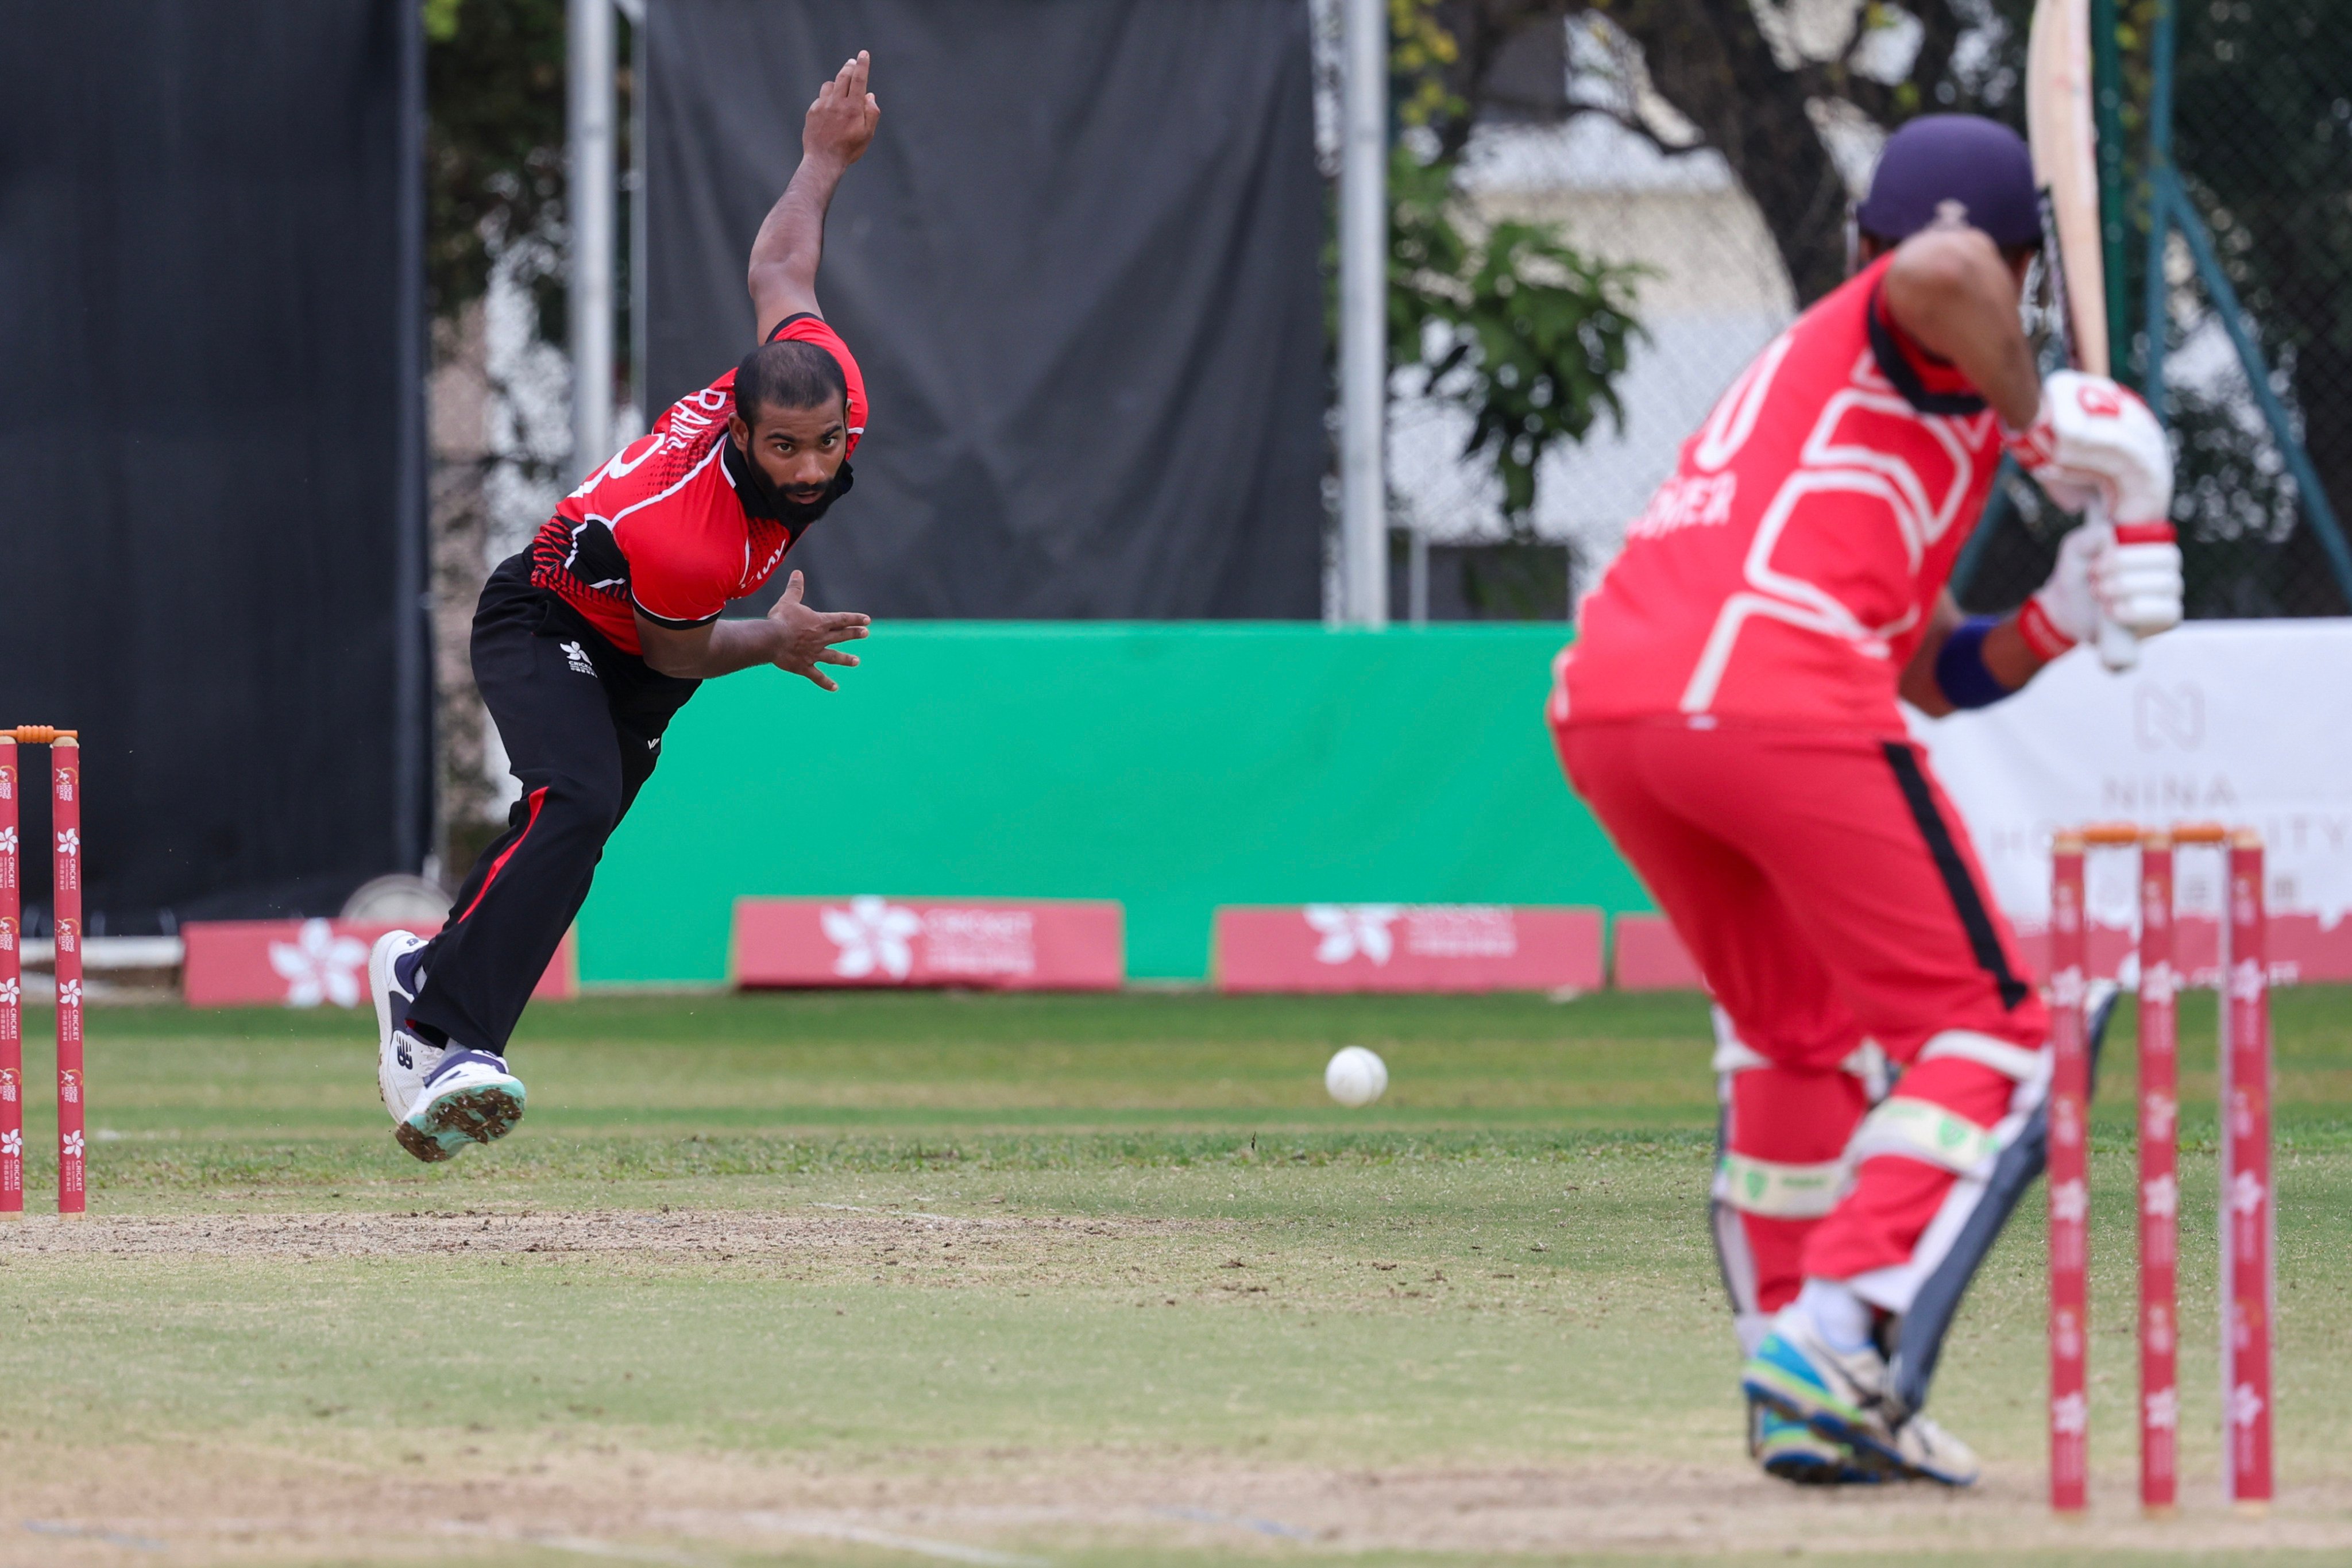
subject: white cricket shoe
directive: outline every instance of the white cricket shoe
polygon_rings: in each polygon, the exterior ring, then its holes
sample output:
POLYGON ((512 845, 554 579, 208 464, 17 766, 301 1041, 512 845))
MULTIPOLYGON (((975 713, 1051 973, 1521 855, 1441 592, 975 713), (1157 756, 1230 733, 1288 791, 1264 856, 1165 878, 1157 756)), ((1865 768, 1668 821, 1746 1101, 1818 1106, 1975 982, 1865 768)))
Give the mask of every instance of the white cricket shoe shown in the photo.
MULTIPOLYGON (((505 1135, 524 1114, 526 1086, 508 1070, 503 1057, 467 1048, 444 1049, 394 1130, 400 1144, 422 1162, 437 1163, 460 1153, 470 1142, 488 1143, 505 1135)), ((403 1032, 397 1037, 407 1044, 412 1055, 429 1049, 403 1032)))
POLYGON ((1750 1398, 1824 1437, 1849 1447, 1866 1463, 1874 1461, 1897 1477, 1923 1479, 1955 1487, 1971 1485, 1980 1469, 1972 1450, 1921 1415, 1898 1421, 1885 1394, 1886 1364, 1873 1346, 1846 1352, 1826 1343, 1807 1310, 1793 1302, 1775 1316, 1770 1331, 1743 1369, 1743 1389, 1750 1398))
POLYGON ((369 957, 369 977, 379 1029, 379 1087, 383 1104, 395 1123, 401 1122, 444 1052, 410 1036, 401 1027, 423 982, 422 967, 415 957, 427 945, 425 940, 405 930, 395 930, 377 939, 369 957))

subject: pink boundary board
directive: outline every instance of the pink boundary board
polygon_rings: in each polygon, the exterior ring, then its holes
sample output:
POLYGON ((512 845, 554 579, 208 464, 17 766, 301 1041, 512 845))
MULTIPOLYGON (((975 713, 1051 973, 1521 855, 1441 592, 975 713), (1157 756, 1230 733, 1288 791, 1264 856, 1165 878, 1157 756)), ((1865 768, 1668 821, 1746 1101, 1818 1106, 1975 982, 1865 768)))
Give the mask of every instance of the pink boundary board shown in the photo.
POLYGON ((1593 909, 1487 905, 1318 904, 1298 906, 1223 907, 1215 912, 1213 959, 1216 988, 1230 993, 1476 993, 1502 991, 1597 990, 1602 983, 1602 913, 1593 909))
MULTIPOLYGON (((2267 943, 2271 983, 2275 985, 2352 980, 2352 919, 2328 923, 2314 913, 2272 913, 2268 918, 2267 943)), ((2218 982, 2220 926, 2212 917, 2183 915, 2175 921, 2175 965, 2191 986, 2210 987, 2218 982)), ((2094 922, 2087 929, 2089 970, 2094 978, 2115 978, 2136 943, 2134 931, 2094 922)), ((2047 975, 2049 943, 2046 929, 2020 923, 2015 933, 2021 955, 2037 976, 2047 975)))
MULTIPOLYGON (((1696 963, 1667 920, 1659 915, 1626 914, 1612 922, 1612 984, 1622 991, 1702 990, 1705 984, 1696 963)), ((2272 984, 2280 985, 2352 980, 2352 920, 2330 925, 2313 913, 2272 914, 2269 921, 2269 953, 2272 984)), ((2218 979, 2219 930, 2213 919, 2184 915, 2176 924, 2176 964, 2192 986, 2211 987, 2218 979)), ((2134 934, 2126 929, 2094 923, 2088 932, 2090 969, 2094 978, 2115 978, 2133 946, 2134 934)), ((2021 924, 2015 931, 2020 955, 2035 976, 2048 972, 2048 939, 2044 930, 2021 924)))
POLYGON ((1700 969, 1669 921, 1661 914, 1619 914, 1612 922, 1612 983, 1619 990, 1630 992, 1704 991, 1705 984, 1700 969))
MULTIPOLYGON (((365 954, 384 931, 406 928, 429 936, 438 926, 316 920, 192 921, 180 928, 184 945, 183 994, 189 1005, 370 1005, 365 954)), ((570 1000, 579 995, 575 937, 569 931, 532 994, 535 1000, 570 1000)))
POLYGON ((730 961, 732 983, 740 987, 961 987, 1004 990, 1110 991, 1125 984, 1124 905, 1108 900, 926 900, 861 896, 837 899, 744 898, 735 901, 730 961))

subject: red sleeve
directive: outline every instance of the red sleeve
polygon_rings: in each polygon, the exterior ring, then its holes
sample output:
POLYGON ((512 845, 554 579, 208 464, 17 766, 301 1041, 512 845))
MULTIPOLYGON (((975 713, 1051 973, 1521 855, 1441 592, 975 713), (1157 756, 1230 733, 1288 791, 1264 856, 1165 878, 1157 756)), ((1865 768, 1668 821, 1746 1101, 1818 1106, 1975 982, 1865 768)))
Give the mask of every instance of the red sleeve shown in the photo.
POLYGON ((847 455, 853 455, 864 434, 867 421, 868 405, 860 368, 841 337, 822 318, 808 312, 786 318, 769 336, 770 342, 789 341, 806 342, 826 350, 841 367, 847 393, 845 422, 847 435, 847 455))
POLYGON ((663 528, 667 520, 646 519, 648 526, 625 527, 624 549, 629 559, 631 596, 635 608, 656 625, 682 631, 717 620, 741 574, 741 559, 715 560, 690 540, 678 537, 674 527, 663 528))

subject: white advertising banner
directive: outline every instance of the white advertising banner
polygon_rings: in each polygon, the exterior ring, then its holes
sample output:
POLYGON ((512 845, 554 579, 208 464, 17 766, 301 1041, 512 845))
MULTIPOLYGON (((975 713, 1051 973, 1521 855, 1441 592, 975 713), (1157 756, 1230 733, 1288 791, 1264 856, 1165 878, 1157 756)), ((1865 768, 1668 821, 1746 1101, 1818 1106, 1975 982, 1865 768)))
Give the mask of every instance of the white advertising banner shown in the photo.
MULTIPOLYGON (((2352 619, 2191 623, 2144 645, 2137 668, 2112 674, 2079 647, 2052 666, 2019 696, 1991 708, 1936 721, 1912 715, 1912 726, 1974 837, 1996 900, 2026 938, 2047 926, 2052 830, 2095 822, 2132 821, 2149 826, 2197 821, 2258 827, 2265 843, 2274 960, 2284 960, 2282 978, 2352 978, 2352 619)), ((2134 923, 2135 881, 2131 856, 2094 854, 2087 894, 2093 923, 2121 930, 2134 923)), ((2183 849, 2178 868, 2182 915, 2210 917, 2220 907, 2220 856, 2183 849)))

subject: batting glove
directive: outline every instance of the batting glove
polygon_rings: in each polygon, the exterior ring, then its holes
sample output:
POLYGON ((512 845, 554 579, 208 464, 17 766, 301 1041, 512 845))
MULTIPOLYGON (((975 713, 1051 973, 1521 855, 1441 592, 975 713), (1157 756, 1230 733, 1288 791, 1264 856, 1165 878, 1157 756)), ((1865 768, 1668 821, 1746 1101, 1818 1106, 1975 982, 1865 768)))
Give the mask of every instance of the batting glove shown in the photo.
POLYGON ((2101 600, 2095 584, 2100 559, 2114 550, 2113 529, 2095 523, 2084 523, 2063 537, 2052 575, 2019 611, 2018 628, 2024 640, 2045 663, 2057 658, 2077 644, 2090 640, 2097 631, 2101 600))
POLYGON ((2106 377, 2062 370, 2045 380, 2041 407, 2033 422, 2022 431, 2004 431, 2005 447, 2061 509, 2080 512, 2103 500, 2107 516, 2121 527, 2164 522, 2168 518, 2173 485, 2172 458, 2163 429, 2145 403, 2135 394, 2106 377))
POLYGON ((2168 522, 2116 527, 2091 521, 2070 531, 2062 542, 2052 575, 2021 610, 2018 625, 2021 635, 2045 662, 2099 635, 2102 620, 2141 639, 2171 628, 2183 617, 2181 555, 2168 522))
POLYGON ((2095 563, 2095 584, 2105 618, 2142 638, 2170 629, 2182 620, 2184 591, 2181 553, 2169 522, 2116 525, 2113 548, 2102 553, 2095 563))

